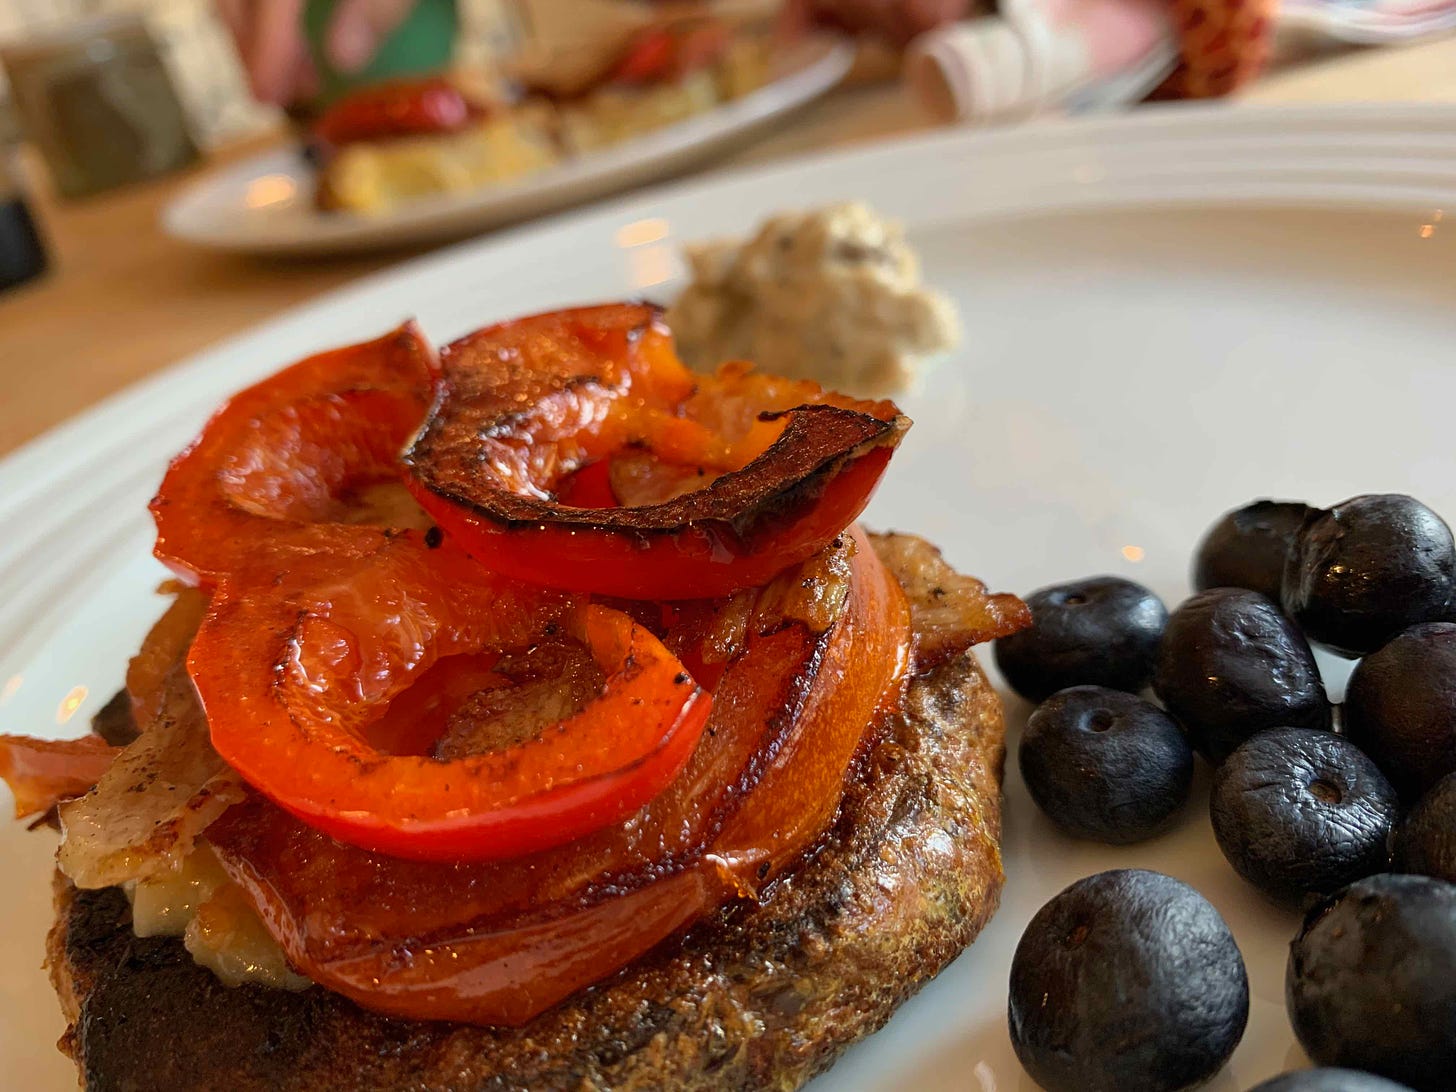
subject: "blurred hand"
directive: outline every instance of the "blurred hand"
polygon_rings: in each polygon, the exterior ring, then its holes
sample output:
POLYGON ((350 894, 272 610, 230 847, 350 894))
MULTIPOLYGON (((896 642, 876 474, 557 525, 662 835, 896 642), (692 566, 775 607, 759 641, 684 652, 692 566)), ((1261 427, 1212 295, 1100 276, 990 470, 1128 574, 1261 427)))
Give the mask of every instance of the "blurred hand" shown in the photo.
MULTIPOLYGON (((264 102, 286 105, 316 93, 317 82, 304 32, 303 15, 305 0, 214 0, 217 10, 233 37, 255 97, 264 102)), ((324 51, 330 65, 343 72, 355 72, 366 66, 387 38, 414 6, 415 0, 338 0, 325 33, 324 51)))
POLYGON ((901 47, 921 33, 965 17, 973 6, 972 0, 789 0, 790 18, 806 23, 819 23, 834 26, 855 33, 863 33, 882 37, 901 47))

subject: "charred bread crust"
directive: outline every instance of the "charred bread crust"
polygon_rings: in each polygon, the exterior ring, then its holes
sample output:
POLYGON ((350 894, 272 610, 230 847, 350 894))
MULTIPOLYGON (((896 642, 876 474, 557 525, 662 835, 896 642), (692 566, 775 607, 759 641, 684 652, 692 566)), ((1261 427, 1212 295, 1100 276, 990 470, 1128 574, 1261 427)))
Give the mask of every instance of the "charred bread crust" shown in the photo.
POLYGON ((881 1027, 897 1006, 938 973, 973 940, 997 907, 1003 879, 999 850, 1003 726, 1000 703, 969 652, 912 682, 904 711, 880 736, 846 798, 838 821, 817 853, 767 892, 765 901, 701 923, 682 938, 516 1030, 397 1020, 374 1014, 318 987, 293 994, 254 986, 229 988, 194 963, 178 939, 134 937, 121 890, 78 891, 61 879, 57 885, 57 919, 48 941, 50 971, 71 1025, 60 1045, 78 1064, 83 1087, 93 1090, 417 1090, 421 1092, 794 1089, 829 1066, 847 1046, 881 1027))

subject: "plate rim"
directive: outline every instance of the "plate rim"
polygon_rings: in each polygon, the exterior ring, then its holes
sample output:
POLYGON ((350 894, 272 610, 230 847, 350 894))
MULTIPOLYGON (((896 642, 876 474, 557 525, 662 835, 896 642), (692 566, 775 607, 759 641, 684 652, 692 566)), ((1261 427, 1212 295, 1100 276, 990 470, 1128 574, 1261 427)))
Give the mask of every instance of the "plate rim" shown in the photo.
MULTIPOLYGON (((1388 123, 1414 124, 1448 138, 1449 146, 1440 150, 1440 164, 1456 164, 1456 102, 1415 103, 1249 104, 1172 102, 1149 104, 1135 112, 1037 120, 1026 125, 991 129, 941 128, 796 155, 765 163, 737 165, 666 181, 443 246, 376 270, 288 307, 127 385, 0 456, 0 485, 16 460, 26 461, 55 434, 89 420, 189 368, 198 369, 208 359, 237 349, 246 340, 263 337, 314 310, 324 310, 394 279, 490 250, 507 248, 529 233, 556 231, 595 219, 608 219, 626 209, 679 199, 690 193, 735 188, 742 184, 882 158, 967 146, 991 154, 1030 140, 1054 141, 1065 134, 1100 139, 1111 133, 1143 139, 1172 125, 1170 136, 1201 142, 1210 125, 1235 137, 1245 128, 1256 132, 1272 122, 1276 130, 1301 122, 1323 125, 1356 123, 1356 136, 1396 144, 1400 135, 1389 132, 1388 123), (1183 127, 1184 120, 1198 121, 1201 126, 1183 127)), ((1339 204, 1377 208, 1392 207, 1366 188, 1352 187, 1335 198, 1339 204)), ((1431 193, 1456 201, 1456 174, 1442 170, 1445 182, 1431 187, 1431 193)), ((1235 204, 1267 203, 1276 199, 1251 193, 1234 195, 1235 204)), ((1399 206, 1422 207, 1420 191, 1401 196, 1399 206)), ((1354 162, 1370 155, 1367 149, 1351 148, 1354 162)), ((1292 193, 1288 199, 1302 202, 1311 199, 1292 193)), ((1214 200, 1206 193, 1187 200, 1214 200)), ((1398 160, 1380 164, 1395 168, 1398 160)), ((1280 148, 1292 147, 1281 138, 1280 148)))
MULTIPOLYGON (((440 247, 368 273, 281 310, 124 386, 0 456, 0 518, 8 511, 6 480, 21 466, 41 460, 47 449, 68 441, 71 433, 118 413, 131 402, 167 385, 181 374, 203 372, 212 360, 241 350, 249 341, 266 339, 276 331, 366 294, 393 280, 509 248, 531 234, 563 231, 595 220, 608 221, 630 209, 679 200, 695 192, 704 194, 857 163, 965 147, 991 154, 1027 142, 1054 143, 1065 135, 1097 139, 1124 134, 1142 140, 1171 126, 1170 136, 1199 143, 1210 133, 1255 135, 1272 123, 1278 143, 1268 150, 1283 153, 1295 147, 1278 131, 1296 123, 1357 125, 1356 137, 1399 144, 1401 134, 1390 132, 1389 123, 1417 124, 1448 139, 1437 160, 1441 180, 1430 187, 1429 196, 1456 199, 1456 103, 1237 104, 1176 102, 1151 104, 1133 113, 1046 119, 1021 126, 992 129, 949 128, 914 133, 677 178, 440 247)), ((1403 192, 1394 205, 1380 199, 1374 187, 1352 186, 1334 195, 1333 204, 1377 209, 1426 207, 1426 190, 1403 192)), ((1382 169, 1399 171, 1399 161, 1373 157, 1368 149, 1350 146, 1351 161, 1372 160, 1382 169)), ((1229 203, 1250 205, 1278 203, 1279 197, 1239 191, 1229 203)), ((1130 205, 1149 200, 1135 195, 1112 195, 1111 204, 1130 205)), ((1193 193, 1181 202, 1218 200, 1211 193, 1193 193)), ((1286 199, 1303 205, 1312 198, 1293 191, 1286 199)))

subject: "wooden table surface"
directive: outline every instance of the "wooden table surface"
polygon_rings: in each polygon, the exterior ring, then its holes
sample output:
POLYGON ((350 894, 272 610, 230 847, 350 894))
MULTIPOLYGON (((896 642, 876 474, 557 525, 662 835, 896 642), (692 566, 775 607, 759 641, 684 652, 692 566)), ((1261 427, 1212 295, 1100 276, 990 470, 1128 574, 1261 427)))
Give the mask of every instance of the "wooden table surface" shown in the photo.
MULTIPOLYGON (((157 225, 160 210, 191 178, 180 176, 71 204, 41 201, 41 215, 52 244, 54 269, 43 281, 0 295, 0 456, 125 385, 311 297, 400 259, 401 253, 317 261, 258 261, 192 249, 163 235, 157 225)), ((1307 57, 1265 77, 1242 96, 1248 102, 1304 102, 1430 100, 1456 101, 1456 37, 1416 46, 1307 57)), ((782 129, 727 159, 732 164, 754 162, 927 128, 932 123, 894 86, 842 90, 807 108, 782 129)), ((256 150, 256 145, 231 152, 235 156, 256 150)))

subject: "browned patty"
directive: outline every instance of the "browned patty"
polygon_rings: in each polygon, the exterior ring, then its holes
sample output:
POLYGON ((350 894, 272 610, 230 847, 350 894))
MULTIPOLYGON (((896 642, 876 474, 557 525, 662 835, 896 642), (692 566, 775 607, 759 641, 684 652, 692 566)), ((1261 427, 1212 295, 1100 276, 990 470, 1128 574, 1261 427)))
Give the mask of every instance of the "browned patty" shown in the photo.
POLYGON ((319 988, 291 994, 254 986, 228 988, 194 963, 177 938, 135 938, 121 890, 81 891, 57 879, 57 921, 48 943, 50 971, 71 1025, 61 1045, 76 1061, 87 1090, 471 1090, 583 1090, 794 1089, 831 1065, 845 1047, 881 1027, 897 1006, 946 966, 977 935, 997 906, 1003 879, 998 848, 1003 727, 999 702, 970 652, 942 664, 912 684, 904 711, 879 738, 820 852, 774 886, 766 903, 726 911, 518 1030, 396 1020, 374 1014, 319 988))

